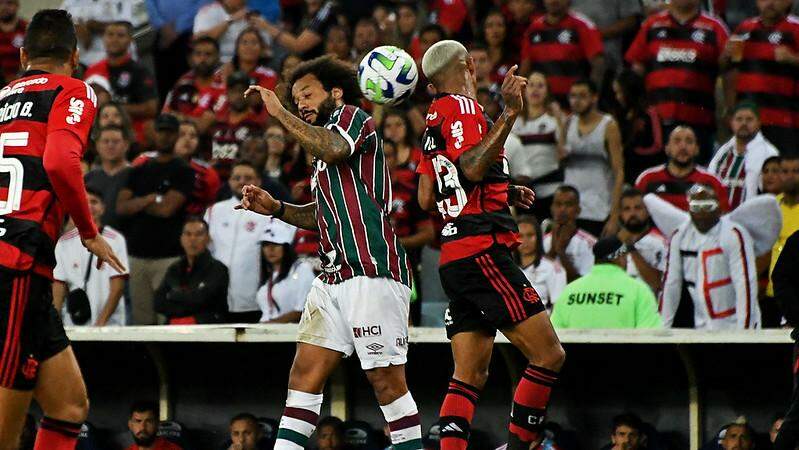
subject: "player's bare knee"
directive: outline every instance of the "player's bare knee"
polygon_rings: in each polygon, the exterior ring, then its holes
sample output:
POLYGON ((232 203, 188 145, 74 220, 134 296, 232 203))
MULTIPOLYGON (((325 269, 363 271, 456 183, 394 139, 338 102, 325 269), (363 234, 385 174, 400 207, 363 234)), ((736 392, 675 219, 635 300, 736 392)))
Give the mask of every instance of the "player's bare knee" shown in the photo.
POLYGON ((566 356, 564 348, 560 344, 556 344, 549 347, 544 351, 539 351, 530 359, 530 363, 537 366, 556 371, 560 370, 565 362, 566 356))
POLYGON ((81 423, 85 421, 88 415, 90 405, 88 397, 84 395, 77 395, 57 405, 42 405, 45 416, 55 419, 75 423, 81 423))
POLYGON ((381 404, 387 404, 392 402, 403 395, 408 391, 403 374, 398 372, 394 366, 372 369, 365 372, 368 380, 372 386, 376 397, 381 404))

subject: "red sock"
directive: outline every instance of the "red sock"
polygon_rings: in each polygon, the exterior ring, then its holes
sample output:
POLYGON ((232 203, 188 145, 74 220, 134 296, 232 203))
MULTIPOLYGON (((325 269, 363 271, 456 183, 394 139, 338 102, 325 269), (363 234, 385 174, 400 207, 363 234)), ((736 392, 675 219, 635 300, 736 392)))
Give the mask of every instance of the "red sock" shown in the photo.
POLYGON ((558 378, 558 373, 544 368, 528 365, 515 392, 509 427, 509 442, 519 442, 528 446, 539 438, 540 428, 544 421, 552 387, 558 378))
POLYGON ((454 379, 450 380, 448 391, 440 411, 440 450, 466 450, 470 432, 470 424, 473 418, 475 407, 479 397, 479 389, 454 379))
POLYGON ((81 428, 81 424, 77 424, 65 421, 44 417, 41 421, 39 429, 35 441, 34 450, 74 450, 76 446, 77 441, 81 428))

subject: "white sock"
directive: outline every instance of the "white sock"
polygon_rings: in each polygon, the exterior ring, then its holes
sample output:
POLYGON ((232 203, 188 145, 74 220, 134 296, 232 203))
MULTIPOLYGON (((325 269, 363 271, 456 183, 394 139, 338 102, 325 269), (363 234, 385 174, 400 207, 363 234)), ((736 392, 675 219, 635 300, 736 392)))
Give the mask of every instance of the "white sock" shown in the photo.
POLYGON ((274 450, 303 450, 309 438, 314 432, 319 416, 323 399, 323 394, 312 394, 299 391, 288 390, 286 405, 280 423, 274 450))

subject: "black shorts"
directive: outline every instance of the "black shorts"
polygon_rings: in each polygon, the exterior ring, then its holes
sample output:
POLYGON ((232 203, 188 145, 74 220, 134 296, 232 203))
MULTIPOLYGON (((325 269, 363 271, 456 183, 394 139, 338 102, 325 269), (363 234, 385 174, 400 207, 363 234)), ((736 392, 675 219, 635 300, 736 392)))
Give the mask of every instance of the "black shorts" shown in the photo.
POLYGON ((482 253, 446 264, 439 269, 442 286, 450 300, 445 319, 447 335, 450 340, 456 333, 480 330, 495 334, 497 329, 502 329, 522 321, 546 309, 538 295, 522 271, 512 258, 510 249, 500 246, 495 246, 482 253))
POLYGON ((51 281, 44 277, 30 272, 13 272, 0 270, 0 387, 18 390, 30 390, 34 388, 38 377, 38 370, 42 362, 57 354, 69 346, 69 341, 65 333, 62 322, 52 303, 51 281))

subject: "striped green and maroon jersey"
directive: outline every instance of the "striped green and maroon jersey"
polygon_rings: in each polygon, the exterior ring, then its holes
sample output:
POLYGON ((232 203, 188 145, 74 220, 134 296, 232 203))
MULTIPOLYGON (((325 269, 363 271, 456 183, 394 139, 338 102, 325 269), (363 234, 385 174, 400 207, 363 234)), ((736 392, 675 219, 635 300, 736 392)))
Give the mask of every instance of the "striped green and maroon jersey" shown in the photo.
POLYGON ((338 164, 330 165, 319 159, 314 160, 314 173, 311 183, 312 190, 317 206, 317 219, 321 237, 319 251, 324 272, 320 277, 324 282, 333 284, 358 276, 391 278, 410 287, 411 273, 408 259, 389 221, 389 215, 392 202, 392 191, 389 172, 384 156, 381 140, 377 133, 374 121, 366 112, 352 105, 343 105, 334 111, 325 127, 341 134, 350 146, 351 156, 338 164))

